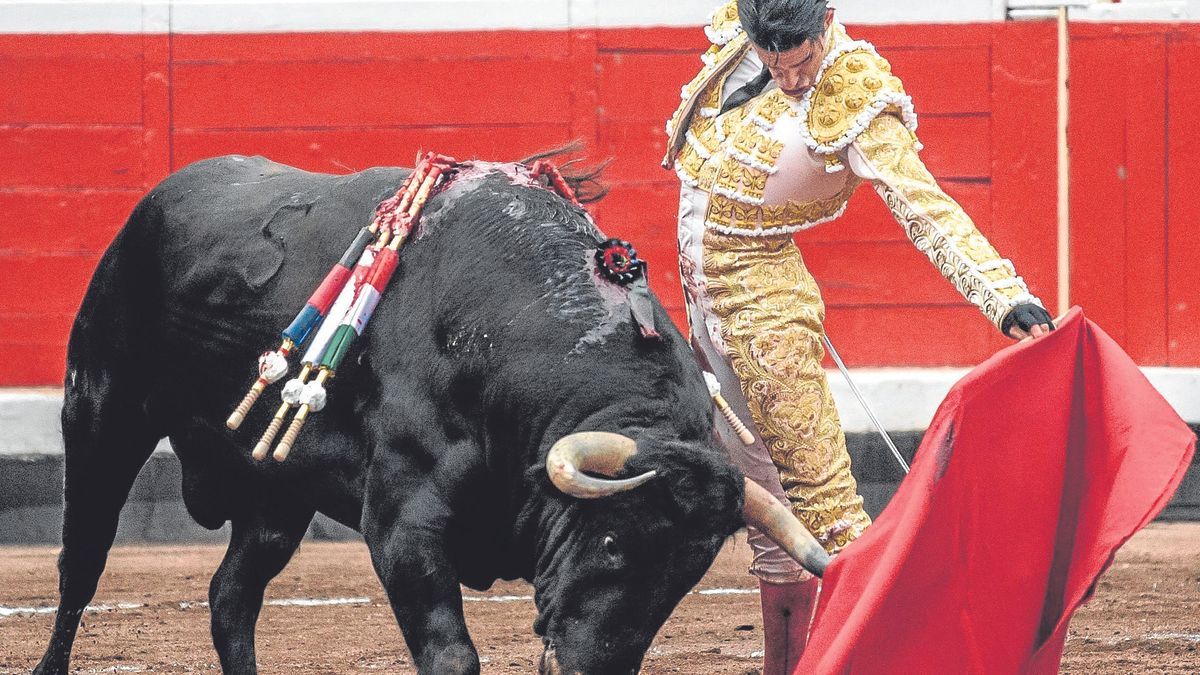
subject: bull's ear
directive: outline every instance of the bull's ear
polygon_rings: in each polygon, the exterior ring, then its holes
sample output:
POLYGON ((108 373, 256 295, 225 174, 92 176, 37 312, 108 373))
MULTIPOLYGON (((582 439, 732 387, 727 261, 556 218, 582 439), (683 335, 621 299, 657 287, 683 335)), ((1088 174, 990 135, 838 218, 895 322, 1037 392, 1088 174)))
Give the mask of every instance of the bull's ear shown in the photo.
POLYGON ((545 469, 544 465, 539 463, 526 469, 524 473, 524 478, 527 484, 535 491, 539 493, 554 495, 565 497, 554 485, 551 481, 545 469))

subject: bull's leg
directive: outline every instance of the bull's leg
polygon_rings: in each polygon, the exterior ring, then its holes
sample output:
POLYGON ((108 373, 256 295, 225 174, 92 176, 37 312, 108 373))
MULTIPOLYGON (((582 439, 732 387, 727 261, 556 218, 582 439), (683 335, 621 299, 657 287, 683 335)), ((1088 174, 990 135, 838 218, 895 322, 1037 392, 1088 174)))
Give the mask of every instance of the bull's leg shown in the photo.
POLYGON ((47 650, 33 673, 40 675, 67 673, 73 644, 83 611, 93 597, 116 533, 119 515, 138 472, 155 447, 158 437, 151 432, 142 412, 141 401, 114 383, 107 372, 73 372, 68 377, 62 418, 65 454, 64 508, 62 537, 63 547, 58 559, 60 600, 52 634, 47 650))
POLYGON ((369 539, 373 562, 386 590, 392 608, 420 673, 439 674, 477 674, 480 670, 478 655, 468 635, 463 613, 460 586, 444 553, 440 535, 412 526, 400 525, 373 543, 369 539))
POLYGON ((296 550, 313 516, 313 510, 297 507, 293 513, 275 513, 283 509, 272 508, 272 513, 256 513, 247 518, 233 521, 231 540, 225 557, 212 579, 209 592, 212 636, 224 673, 256 673, 255 626, 261 609, 266 586, 287 564, 296 550))
POLYGON ((363 518, 363 533, 371 553, 373 564, 382 582, 397 620, 420 673, 441 675, 476 674, 480 672, 479 658, 467 632, 459 583, 445 549, 445 527, 450 515, 450 508, 433 480, 405 487, 412 475, 394 465, 384 470, 378 457, 368 479, 363 518))

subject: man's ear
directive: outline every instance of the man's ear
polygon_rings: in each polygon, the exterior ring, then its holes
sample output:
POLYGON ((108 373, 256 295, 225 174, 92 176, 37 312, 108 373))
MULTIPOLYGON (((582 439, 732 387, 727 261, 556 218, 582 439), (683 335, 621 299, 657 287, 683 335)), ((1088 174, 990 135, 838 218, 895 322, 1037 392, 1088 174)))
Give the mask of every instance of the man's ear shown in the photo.
POLYGON ((831 7, 827 7, 824 23, 825 30, 828 30, 833 23, 835 10, 831 7))

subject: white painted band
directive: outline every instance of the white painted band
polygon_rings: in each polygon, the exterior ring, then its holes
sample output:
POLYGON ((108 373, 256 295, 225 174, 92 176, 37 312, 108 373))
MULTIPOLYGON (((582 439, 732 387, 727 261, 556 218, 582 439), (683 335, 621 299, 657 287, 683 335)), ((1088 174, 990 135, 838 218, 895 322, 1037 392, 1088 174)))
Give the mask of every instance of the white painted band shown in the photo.
MULTIPOLYGON (((262 602, 264 606, 312 608, 338 606, 357 606, 370 605, 376 602, 387 604, 384 600, 375 601, 367 597, 336 597, 332 598, 297 598, 267 599, 262 602)), ((57 612, 57 606, 19 607, 0 606, 0 618, 33 616, 41 614, 52 614, 57 612)), ((463 595, 462 599, 466 602, 508 603, 531 602, 535 599, 532 595, 463 595)), ((690 591, 690 595, 753 595, 761 592, 756 588, 713 588, 690 591)), ((89 605, 83 610, 89 613, 146 608, 147 604, 127 602, 89 605)), ((179 610, 210 609, 210 603, 206 601, 183 601, 178 603, 179 610)))
MULTIPOLYGON (((949 389, 969 370, 964 368, 880 368, 876 369, 851 369, 851 375, 887 430, 896 432, 925 430, 949 389)), ((0 435, 0 455, 57 455, 63 452, 59 420, 63 395, 59 388, 0 390, 0 428, 7 432, 0 435)), ((1200 423, 1200 368, 1145 367, 1141 370, 1184 420, 1192 424, 1200 423)), ((835 369, 827 374, 844 429, 847 433, 876 433, 874 428, 840 374, 835 369)), ((165 440, 159 447, 159 451, 170 451, 165 440)))
POLYGON ((1072 0, 1047 1, 1037 0, 1009 0, 1009 18, 1021 20, 1042 20, 1054 18, 1058 10, 1051 8, 1057 4, 1069 5, 1069 17, 1072 22, 1115 23, 1156 22, 1186 22, 1200 20, 1200 0, 1125 0, 1118 2, 1099 0, 1092 2, 1083 2, 1083 7, 1072 0))
MULTIPOLYGON (((338 31, 408 31, 543 30, 602 27, 693 26, 699 29, 719 0, 674 0, 650 4, 641 0, 0 0, 0 33, 252 33, 338 31)), ((934 23, 979 22, 1004 20, 1003 9, 992 0, 958 0, 950 4, 941 0, 910 0, 901 7, 872 0, 836 0, 835 4, 844 22, 857 24, 934 23)))
MULTIPOLYGON (((640 0, 0 0, 0 33, 60 34, 75 33, 241 33, 398 31, 561 30, 572 28, 678 26, 700 28, 718 0, 676 0, 651 4, 640 0)), ((929 24, 1003 21, 1007 18, 1044 18, 1042 10, 1015 9, 1009 14, 1006 0, 910 0, 901 6, 872 0, 833 0, 842 21, 849 24, 929 24)), ((1095 2, 1089 8, 1072 10, 1072 20, 1111 22, 1200 20, 1200 0, 1128 0, 1119 3, 1095 2)))
POLYGON ((359 294, 353 306, 344 323, 351 326, 356 333, 361 336, 381 298, 381 293, 369 284, 364 284, 359 290, 359 294))
MULTIPOLYGON (((925 430, 951 387, 970 370, 965 368, 880 368, 876 369, 851 369, 851 376, 876 414, 884 428, 893 432, 925 430)), ((1143 367, 1142 371, 1152 384, 1186 422, 1193 424, 1200 423, 1200 398, 1195 392, 1200 391, 1200 368, 1143 367)), ((849 433, 874 433, 875 429, 839 372, 828 370, 827 375, 844 430, 849 433)))

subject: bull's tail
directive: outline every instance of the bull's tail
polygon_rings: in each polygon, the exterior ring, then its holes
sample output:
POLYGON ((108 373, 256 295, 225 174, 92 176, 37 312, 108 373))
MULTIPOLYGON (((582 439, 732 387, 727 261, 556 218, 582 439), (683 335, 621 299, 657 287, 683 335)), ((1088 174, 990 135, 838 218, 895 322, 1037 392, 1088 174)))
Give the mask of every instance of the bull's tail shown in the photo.
POLYGON ((146 286, 138 276, 148 267, 136 243, 139 220, 145 218, 145 208, 140 205, 99 263, 73 327, 69 343, 62 418, 65 458, 63 547, 59 557, 60 601, 49 647, 34 673, 67 673, 72 644, 85 606, 91 601, 117 530, 118 518, 136 476, 160 439, 147 416, 149 387, 138 328, 144 315, 146 286))

